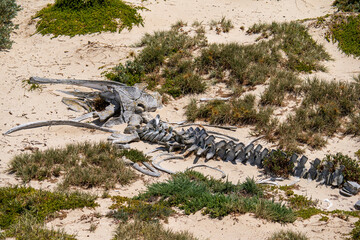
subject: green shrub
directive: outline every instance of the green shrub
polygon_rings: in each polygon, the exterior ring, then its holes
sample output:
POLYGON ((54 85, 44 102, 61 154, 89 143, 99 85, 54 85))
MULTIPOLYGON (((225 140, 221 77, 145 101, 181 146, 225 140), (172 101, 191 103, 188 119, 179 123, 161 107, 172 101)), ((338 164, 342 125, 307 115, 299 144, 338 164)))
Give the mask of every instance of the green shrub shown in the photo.
POLYGON ((334 172, 336 168, 339 168, 342 164, 345 168, 343 172, 344 178, 344 182, 347 181, 351 181, 360 182, 360 168, 359 161, 355 159, 353 159, 348 156, 341 153, 338 153, 334 154, 327 154, 323 160, 323 165, 327 162, 331 162, 333 164, 333 168, 329 170, 331 171, 329 172, 334 172))
POLYGON ((268 104, 280 106, 282 105, 286 95, 286 93, 295 93, 298 86, 301 82, 301 81, 293 72, 285 71, 279 71, 275 76, 270 79, 270 83, 261 96, 261 103, 264 105, 268 104))
POLYGON ((144 153, 138 150, 134 149, 130 149, 128 150, 126 149, 121 151, 119 157, 125 156, 127 158, 132 161, 136 163, 143 162, 148 162, 150 161, 150 157, 145 155, 144 153))
POLYGON ((116 81, 127 85, 132 86, 137 83, 140 83, 144 77, 145 76, 144 67, 136 61, 126 61, 125 66, 122 64, 120 64, 113 68, 111 72, 108 72, 104 75, 110 80, 116 81))
POLYGON ((124 28, 131 30, 133 26, 143 25, 143 19, 137 11, 144 8, 138 7, 134 7, 125 3, 121 0, 57 0, 55 4, 49 5, 37 13, 34 18, 39 18, 37 25, 37 32, 43 34, 41 35, 51 34, 55 37, 62 35, 71 36, 110 31, 111 32, 121 32, 124 28))
POLYGON ((333 2, 333 6, 336 6, 340 11, 349 12, 360 12, 360 2, 357 0, 336 0, 333 2))
POLYGON ((156 183, 149 185, 146 191, 138 196, 136 199, 148 201, 156 201, 167 206, 175 206, 185 211, 185 214, 190 214, 202 210, 202 214, 208 214, 214 218, 221 218, 231 213, 240 213, 253 212, 259 217, 273 221, 282 222, 292 222, 296 219, 292 210, 278 203, 261 198, 262 194, 262 190, 256 186, 253 179, 247 179, 245 183, 235 185, 227 181, 225 182, 206 177, 197 172, 191 171, 186 172, 174 175, 171 179, 163 183, 156 183))
POLYGON ((261 35, 258 39, 265 39, 269 38, 269 43, 274 43, 278 44, 279 49, 283 50, 287 57, 285 64, 288 68, 292 70, 310 72, 314 70, 317 71, 325 71, 324 67, 319 64, 319 61, 326 60, 330 60, 330 55, 325 50, 323 46, 318 44, 312 38, 305 27, 297 22, 281 23, 274 22, 270 24, 256 24, 249 28, 248 33, 260 33, 261 35))
POLYGON ((93 144, 87 142, 78 144, 70 144, 61 149, 50 149, 43 151, 37 151, 31 154, 21 154, 14 157, 11 161, 9 171, 15 174, 25 182, 27 182, 33 179, 42 180, 64 175, 62 187, 77 186, 89 188, 97 186, 101 186, 107 188, 112 188, 118 183, 123 184, 127 184, 137 177, 134 172, 130 169, 121 161, 121 157, 125 156, 134 161, 143 161, 145 157, 136 150, 120 150, 111 144, 103 142, 93 144))
POLYGON ((288 230, 286 231, 282 230, 278 232, 276 232, 270 237, 266 240, 308 240, 309 238, 305 235, 301 233, 292 231, 293 230, 288 230))
MULTIPOLYGON (((360 57, 360 43, 358 40, 360 37, 360 15, 351 16, 339 15, 334 15, 330 20, 328 37, 329 39, 329 34, 334 42, 338 42, 338 46, 345 54, 352 55, 356 57, 360 57)), ((360 5, 360 3, 356 4, 360 5)))
POLYGON ((136 239, 151 240, 155 239, 168 240, 194 240, 198 239, 193 236, 193 235, 186 231, 177 233, 170 230, 165 230, 160 223, 154 222, 149 222, 135 221, 131 223, 125 223, 127 224, 120 223, 115 233, 113 240, 121 240, 136 239))
POLYGON ((316 206, 316 202, 309 199, 306 196, 294 194, 288 198, 289 205, 293 208, 298 210, 311 208, 316 206))
POLYGON ((292 154, 288 152, 284 152, 280 150, 278 150, 271 152, 268 156, 264 158, 263 165, 266 172, 272 174, 276 176, 289 177, 289 175, 293 173, 294 163, 290 161, 290 158, 292 154))
POLYGON ((106 0, 55 0, 55 2, 54 7, 59 8, 68 9, 66 8, 72 9, 76 9, 76 10, 84 8, 92 7, 96 5, 98 5, 105 4, 106 0))
POLYGON ((10 35, 11 33, 17 26, 13 24, 12 19, 17 15, 17 11, 19 11, 21 7, 17 5, 15 0, 2 0, 0 3, 0 50, 6 49, 10 49, 13 43, 10 39, 10 35))
POLYGON ((351 239, 356 240, 356 239, 360 239, 360 220, 358 220, 355 224, 355 227, 356 228, 352 229, 351 233, 350 231, 351 239))
POLYGON ((28 187, 2 187, 0 190, 0 227, 3 229, 8 229, 12 224, 16 224, 20 217, 27 213, 35 217, 38 221, 42 222, 47 218, 53 216, 57 211, 65 209, 71 209, 87 207, 94 207, 98 205, 95 202, 96 197, 90 195, 77 192, 72 193, 64 192, 51 192, 42 190, 38 190, 28 187))
POLYGON ((170 215, 174 213, 174 212, 171 208, 164 205, 160 203, 151 204, 143 201, 131 199, 119 196, 115 196, 111 198, 115 203, 109 208, 114 210, 110 212, 106 216, 122 220, 125 223, 129 218, 133 219, 137 221, 156 221, 160 219, 166 220, 170 215))
POLYGON ((234 28, 234 26, 231 21, 232 20, 226 20, 226 18, 224 17, 222 17, 221 20, 215 21, 217 20, 212 20, 209 25, 210 25, 210 30, 215 29, 216 33, 219 34, 220 34, 220 32, 226 33, 230 31, 230 30, 234 28))
POLYGON ((59 230, 49 229, 46 228, 44 223, 40 221, 30 214, 25 212, 18 220, 15 224, 11 225, 9 229, 5 233, 7 237, 14 237, 18 240, 25 240, 29 239, 34 240, 76 240, 75 236, 66 234, 63 230, 59 230))

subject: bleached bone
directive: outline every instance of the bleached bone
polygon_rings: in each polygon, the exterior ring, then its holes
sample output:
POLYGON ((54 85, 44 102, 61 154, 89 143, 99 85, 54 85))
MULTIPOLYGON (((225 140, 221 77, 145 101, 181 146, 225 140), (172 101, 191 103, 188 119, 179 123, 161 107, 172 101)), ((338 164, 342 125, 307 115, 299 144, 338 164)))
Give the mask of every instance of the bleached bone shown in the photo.
POLYGON ((62 125, 66 125, 85 128, 94 129, 106 132, 108 132, 113 133, 117 131, 112 129, 102 127, 92 124, 88 123, 84 123, 73 120, 50 120, 46 121, 41 121, 26 123, 12 128, 3 134, 3 135, 7 135, 14 132, 21 130, 30 129, 39 127, 50 126, 62 125))
POLYGON ((225 172, 218 168, 212 167, 207 165, 201 164, 197 165, 195 165, 187 168, 186 170, 188 170, 199 167, 204 167, 208 168, 221 172, 222 174, 221 178, 225 178, 226 176, 225 172))

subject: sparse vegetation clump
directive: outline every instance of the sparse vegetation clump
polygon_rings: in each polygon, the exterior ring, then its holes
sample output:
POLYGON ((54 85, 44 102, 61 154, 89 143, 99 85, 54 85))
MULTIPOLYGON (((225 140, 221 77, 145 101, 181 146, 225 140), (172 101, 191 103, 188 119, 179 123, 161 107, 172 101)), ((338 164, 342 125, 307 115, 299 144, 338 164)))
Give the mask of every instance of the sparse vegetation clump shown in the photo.
MULTIPOLYGON (((9 227, 6 231, 5 236, 14 237, 19 240, 25 240, 29 239, 36 240, 76 240, 75 236, 67 234, 62 230, 46 229, 44 222, 37 220, 32 214, 26 213, 19 218, 17 222, 9 227)), ((1 236, 0 234, 0 239, 2 239, 1 236)))
POLYGON ((234 28, 234 25, 233 25, 231 20, 228 19, 228 20, 224 17, 222 17, 221 20, 215 21, 217 20, 212 20, 209 25, 210 25, 210 30, 215 30, 217 34, 220 34, 221 32, 226 33, 230 31, 230 30, 234 28))
POLYGON ((124 164, 121 159, 124 155, 134 161, 141 161, 146 160, 145 156, 135 150, 127 150, 123 151, 118 149, 110 143, 101 142, 92 144, 88 142, 76 144, 70 144, 61 149, 50 149, 43 151, 37 151, 31 154, 27 153, 15 156, 10 163, 9 172, 15 173, 19 177, 25 182, 35 179, 40 181, 64 175, 62 186, 66 188, 70 186, 76 186, 88 188, 95 187, 103 187, 107 189, 115 186, 115 184, 127 184, 136 178, 136 174, 124 164))
MULTIPOLYGON (((360 36, 360 15, 344 15, 333 15, 330 19, 328 24, 329 26, 329 31, 327 35, 327 40, 331 39, 335 42, 338 42, 338 46, 344 53, 348 55, 352 55, 356 57, 360 57, 360 44, 358 40, 360 36)), ((356 3, 360 6, 360 2, 356 3)))
POLYGON ((258 130, 264 132, 269 130, 271 128, 265 129, 267 125, 269 127, 275 123, 270 119, 272 112, 272 108, 261 108, 258 110, 256 110, 255 99, 254 95, 249 94, 241 98, 237 99, 233 99, 229 102, 226 102, 218 100, 209 101, 208 103, 202 104, 198 106, 195 100, 192 100, 190 104, 186 108, 185 114, 188 120, 193 121, 197 119, 208 121, 212 124, 231 124, 236 125, 245 124, 247 125, 252 124, 256 126, 258 130))
POLYGON ((249 28, 248 33, 259 33, 262 35, 257 39, 269 39, 268 41, 272 44, 278 45, 278 49, 283 51, 287 55, 287 60, 282 63, 289 69, 301 72, 324 71, 324 67, 320 63, 320 61, 331 59, 329 54, 325 50, 323 46, 316 43, 312 38, 305 27, 305 26, 295 22, 285 23, 278 23, 274 22, 271 24, 256 24, 249 28))
POLYGON ((133 26, 143 25, 143 20, 138 11, 144 9, 141 7, 134 7, 120 0, 56 0, 54 4, 49 5, 37 13, 33 18, 39 20, 37 24, 37 32, 43 35, 51 34, 55 37, 62 35, 71 36, 110 31, 111 32, 121 32, 124 28, 131 30, 133 26))
POLYGON ((287 230, 287 231, 282 230, 278 232, 276 232, 270 237, 266 240, 307 240, 309 239, 306 235, 299 232, 295 232, 291 230, 287 230))
POLYGON ((167 206, 178 207, 186 212, 184 214, 190 214, 201 210, 203 214, 208 214, 214 218, 220 218, 231 213, 241 213, 252 212, 258 217, 278 222, 291 222, 295 221, 295 215, 293 211, 285 206, 263 198, 263 191, 256 185, 252 179, 247 179, 245 183, 235 185, 227 181, 225 182, 206 177, 197 172, 191 171, 174 175, 171 179, 164 183, 156 183, 148 186, 147 191, 139 195, 137 199, 145 201, 162 203, 167 206))
POLYGON ((333 2, 333 6, 337 7, 340 11, 349 12, 360 12, 360 2, 357 0, 336 0, 333 2))
POLYGON ((178 232, 174 232, 170 230, 165 230, 161 224, 157 222, 149 222, 135 221, 131 223, 124 223, 120 224, 116 230, 113 240, 119 240, 138 239, 151 240, 155 239, 168 240, 194 240, 198 239, 193 236, 193 235, 186 231, 178 232))
POLYGON ((148 222, 152 221, 165 220, 174 212, 171 208, 160 203, 151 204, 144 201, 131 199, 129 198, 119 196, 115 196, 111 198, 113 199, 114 204, 109 208, 113 210, 107 214, 108 217, 112 217, 124 221, 122 222, 126 222, 130 219, 133 219, 137 221, 144 221, 148 222))
POLYGON ((202 46, 206 45, 206 40, 202 32, 197 32, 193 37, 181 30, 187 23, 180 22, 172 26, 171 31, 164 31, 156 32, 152 35, 146 34, 137 45, 137 47, 143 47, 140 53, 131 60, 127 61, 125 65, 120 64, 104 75, 109 79, 129 85, 133 85, 136 83, 144 82, 148 84, 148 88, 153 90, 156 89, 161 93, 165 93, 175 97, 188 94, 200 93, 204 91, 206 87, 202 77, 196 73, 192 55, 194 51, 202 46))
POLYGON ((344 176, 344 182, 349 181, 351 181, 360 182, 360 166, 359 161, 341 153, 338 153, 334 154, 330 154, 326 155, 322 162, 322 166, 328 163, 331 163, 332 168, 328 170, 332 173, 333 172, 342 165, 344 166, 344 169, 342 173, 344 176))
POLYGON ((16 16, 18 11, 20 10, 20 6, 17 5, 15 0, 2 0, 0 3, 0 50, 6 49, 10 49, 13 43, 10 39, 10 35, 13 30, 17 27, 12 21, 12 19, 16 16))
POLYGON ((74 237, 65 234, 59 231, 48 230, 43 227, 43 221, 57 216, 57 212, 61 210, 88 207, 94 207, 98 206, 95 202, 96 197, 87 194, 76 192, 51 192, 42 190, 38 190, 28 187, 2 187, 0 190, 0 228, 4 230, 6 237, 15 237, 18 239, 25 239, 21 236, 39 236, 35 239, 50 239, 49 237, 53 237, 52 239, 74 239, 74 237))
POLYGON ((263 164, 264 168, 266 172, 276 176, 281 176, 286 178, 290 176, 289 175, 293 173, 294 163, 290 161, 290 158, 292 154, 288 152, 284 152, 280 150, 277 150, 272 152, 264 159, 263 164))

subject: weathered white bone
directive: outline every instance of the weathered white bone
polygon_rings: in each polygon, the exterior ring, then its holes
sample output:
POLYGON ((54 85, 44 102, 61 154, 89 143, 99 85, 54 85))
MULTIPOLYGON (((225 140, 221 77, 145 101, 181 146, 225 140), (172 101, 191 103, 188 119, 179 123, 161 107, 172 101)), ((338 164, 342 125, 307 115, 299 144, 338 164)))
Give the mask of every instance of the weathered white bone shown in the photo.
POLYGON ((199 167, 204 167, 208 168, 221 172, 222 174, 221 178, 225 178, 226 176, 225 172, 218 168, 212 167, 207 165, 201 164, 197 165, 195 165, 187 168, 186 170, 188 170, 199 167))
POLYGON ((113 133, 117 131, 112 129, 102 127, 92 124, 88 123, 84 123, 73 120, 49 120, 47 121, 41 121, 26 123, 12 128, 3 134, 3 135, 7 135, 14 132, 21 130, 30 129, 40 127, 49 126, 62 125, 66 125, 85 128, 94 129, 102 131, 113 133))

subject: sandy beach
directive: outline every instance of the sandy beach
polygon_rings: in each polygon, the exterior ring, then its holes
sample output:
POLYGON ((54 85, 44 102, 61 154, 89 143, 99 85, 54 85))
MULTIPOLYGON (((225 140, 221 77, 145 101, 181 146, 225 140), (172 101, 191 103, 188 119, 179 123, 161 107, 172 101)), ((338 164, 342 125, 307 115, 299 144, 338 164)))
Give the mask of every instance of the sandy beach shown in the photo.
MULTIPOLYGON (((0 97, 0 129, 2 133, 17 125, 32 121, 75 118, 82 114, 68 109, 60 100, 66 95, 57 90, 74 90, 73 86, 57 85, 43 85, 41 90, 29 91, 24 81, 33 76, 49 78, 103 80, 102 72, 129 58, 129 53, 139 50, 133 46, 145 34, 160 30, 169 30, 170 26, 180 20, 190 23, 197 21, 207 24, 213 19, 218 20, 224 16, 232 21, 234 28, 228 33, 217 34, 207 27, 206 36, 210 43, 220 43, 237 42, 243 44, 254 43, 255 37, 246 34, 242 27, 246 29, 255 23, 269 23, 319 17, 336 11, 329 0, 225 0, 221 1, 209 0, 166 0, 128 1, 145 7, 149 10, 141 12, 145 22, 144 27, 134 27, 131 31, 125 30, 120 33, 105 33, 71 37, 61 36, 56 38, 34 34, 36 21, 31 17, 53 0, 17 0, 18 4, 23 8, 13 21, 20 26, 11 36, 14 43, 10 50, 0 52, 0 86, 2 93, 0 97)), ((332 216, 328 222, 319 221, 319 214, 307 220, 299 220, 291 224, 274 223, 255 218, 252 214, 228 216, 220 220, 197 214, 192 215, 181 214, 170 218, 165 227, 174 230, 188 230, 200 239, 267 239, 272 233, 282 229, 290 229, 304 233, 311 239, 344 239, 351 230, 356 219, 343 220, 332 216)), ((0 187, 23 183, 6 172, 10 160, 17 154, 29 151, 29 147, 42 150, 52 147, 62 147, 69 143, 88 141, 105 141, 110 134, 102 132, 65 126, 53 126, 21 131, 0 138, 0 147, 2 151, 0 158, 0 187)), ((111 239, 117 224, 112 219, 104 217, 89 220, 92 213, 106 214, 112 200, 99 198, 97 202, 101 205, 95 209, 67 211, 67 218, 57 219, 47 223, 47 227, 64 228, 67 233, 76 235, 77 239, 111 239), (93 221, 98 226, 93 233, 88 230, 93 221)), ((317 42, 323 45, 334 61, 323 62, 329 71, 302 75, 301 77, 317 76, 330 81, 352 81, 353 76, 360 74, 360 61, 341 52, 335 44, 326 41, 323 35, 325 30, 320 28, 311 28, 310 33, 317 42)), ((319 201, 319 208, 331 210, 339 209, 352 210, 359 197, 355 196, 347 198, 340 195, 338 189, 301 179, 297 193, 319 201), (330 209, 324 199, 330 200, 332 204, 330 209)), ((341 152, 353 157, 355 152, 359 150, 359 138, 338 135, 328 140, 326 147, 316 151, 306 150, 305 154, 309 159, 322 158, 327 154, 341 152)), ((196 96, 188 96, 174 100, 151 115, 160 114, 161 118, 168 121, 176 121, 185 120, 184 106, 189 103, 191 97, 216 97, 217 90, 225 87, 221 85, 212 86, 206 93, 196 96)), ((264 177, 263 173, 256 168, 251 166, 226 164, 219 161, 208 161, 209 166, 218 167, 226 173, 231 182, 243 181, 247 177, 252 177, 257 180, 264 177)), ((156 179, 146 176, 128 186, 119 186, 109 191, 110 195, 118 195, 131 197, 146 189, 146 184, 167 179, 168 174, 156 179)), ((216 130, 239 138, 242 142, 247 143, 254 139, 250 134, 250 127, 240 126, 235 132, 216 130)), ((164 166, 174 170, 181 171, 192 165, 194 159, 191 157, 185 160, 165 162, 164 166)), ((29 186, 48 190, 55 189, 56 183, 31 181, 29 186)), ((131 143, 131 147, 147 152, 155 147, 144 142, 131 143)), ((199 171, 218 178, 219 173, 206 169, 199 169, 199 171)), ((253 91, 258 96, 263 89, 260 85, 253 91)), ((101 196, 102 189, 87 190, 101 196)), ((263 146, 271 147, 273 144, 260 140, 263 146)), ((279 184, 284 185, 295 180, 291 178, 279 184)), ((119 131, 124 129, 125 125, 113 127, 119 131)))

